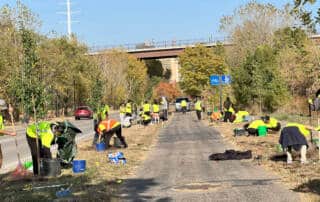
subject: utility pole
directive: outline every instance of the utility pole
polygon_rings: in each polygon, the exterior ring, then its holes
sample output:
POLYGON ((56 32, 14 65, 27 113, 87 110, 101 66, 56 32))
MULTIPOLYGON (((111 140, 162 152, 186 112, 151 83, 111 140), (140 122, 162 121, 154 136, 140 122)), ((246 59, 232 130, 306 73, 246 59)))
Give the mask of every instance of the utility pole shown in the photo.
POLYGON ((67 19, 61 22, 68 24, 67 25, 67 36, 70 41, 72 37, 72 23, 77 22, 79 21, 72 21, 72 16, 74 13, 78 13, 80 11, 71 11, 71 5, 74 5, 71 2, 71 0, 66 0, 66 2, 65 3, 61 3, 61 4, 66 5, 66 11, 60 12, 58 12, 56 13, 61 14, 66 15, 67 19))
POLYGON ((71 38, 71 33, 72 35, 71 26, 71 5, 70 0, 67 0, 67 4, 66 2, 67 8, 67 27, 69 41, 71 38))

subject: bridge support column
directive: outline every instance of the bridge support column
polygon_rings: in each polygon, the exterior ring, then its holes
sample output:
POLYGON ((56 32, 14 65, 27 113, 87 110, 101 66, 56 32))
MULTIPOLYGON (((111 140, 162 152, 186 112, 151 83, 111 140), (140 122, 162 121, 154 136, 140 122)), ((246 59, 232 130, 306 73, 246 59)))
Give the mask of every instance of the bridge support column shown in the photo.
POLYGON ((179 59, 177 58, 163 58, 158 60, 161 62, 164 69, 164 70, 169 69, 171 70, 171 76, 169 80, 171 82, 179 82, 180 78, 179 70, 180 68, 179 59))

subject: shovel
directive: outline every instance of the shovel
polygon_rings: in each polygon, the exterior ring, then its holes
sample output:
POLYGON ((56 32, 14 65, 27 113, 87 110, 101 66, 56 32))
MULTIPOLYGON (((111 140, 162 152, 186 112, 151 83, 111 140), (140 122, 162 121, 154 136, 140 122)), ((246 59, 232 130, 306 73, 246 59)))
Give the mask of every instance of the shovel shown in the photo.
POLYGON ((101 142, 101 135, 99 134, 98 140, 98 144, 102 143, 101 142))
POLYGON ((37 165, 38 175, 40 175, 40 155, 39 140, 38 142, 39 136, 38 138, 39 134, 39 131, 37 119, 36 110, 34 95, 32 93, 33 113, 34 111, 34 121, 36 125, 36 141, 37 157, 37 165))

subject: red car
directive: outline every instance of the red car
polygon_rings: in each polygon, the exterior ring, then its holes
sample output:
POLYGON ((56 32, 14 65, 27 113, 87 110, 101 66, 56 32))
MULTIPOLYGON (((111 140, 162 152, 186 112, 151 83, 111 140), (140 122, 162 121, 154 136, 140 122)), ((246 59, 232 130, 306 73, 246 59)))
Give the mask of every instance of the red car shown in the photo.
POLYGON ((93 117, 93 111, 89 108, 91 107, 85 106, 81 106, 77 108, 74 113, 75 119, 76 120, 80 120, 81 118, 85 118, 92 119, 93 117))

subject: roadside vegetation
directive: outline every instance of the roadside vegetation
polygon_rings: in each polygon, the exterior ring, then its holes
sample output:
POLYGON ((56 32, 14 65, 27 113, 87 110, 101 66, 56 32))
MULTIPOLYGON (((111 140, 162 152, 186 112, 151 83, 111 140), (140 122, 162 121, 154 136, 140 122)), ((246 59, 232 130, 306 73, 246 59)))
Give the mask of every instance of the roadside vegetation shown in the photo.
POLYGON ((307 97, 314 97, 319 87, 319 50, 316 43, 309 38, 314 32, 301 21, 297 13, 291 12, 295 7, 288 5, 282 8, 278 8, 270 4, 263 4, 253 1, 234 10, 233 14, 221 18, 220 30, 228 35, 230 45, 211 48, 206 48, 200 45, 186 50, 180 57, 181 67, 181 88, 186 92, 192 95, 206 95, 212 104, 217 105, 218 87, 210 86, 208 75, 213 74, 231 74, 232 80, 231 87, 223 86, 223 90, 224 96, 229 95, 240 109, 248 109, 251 113, 258 114, 276 112, 299 114, 306 113, 307 109, 307 97))

